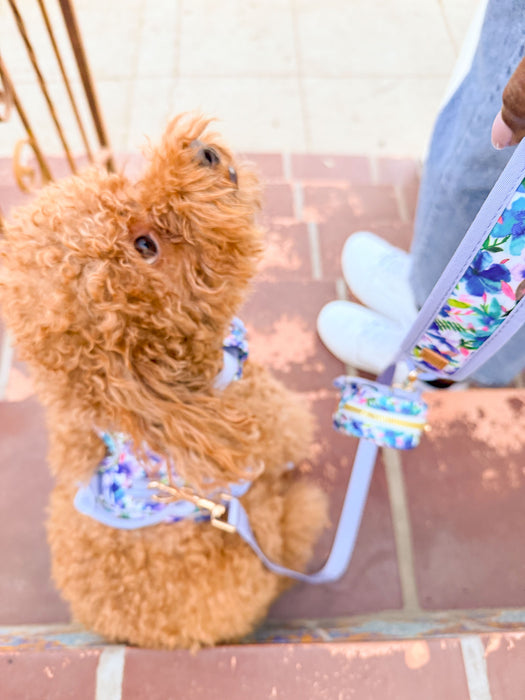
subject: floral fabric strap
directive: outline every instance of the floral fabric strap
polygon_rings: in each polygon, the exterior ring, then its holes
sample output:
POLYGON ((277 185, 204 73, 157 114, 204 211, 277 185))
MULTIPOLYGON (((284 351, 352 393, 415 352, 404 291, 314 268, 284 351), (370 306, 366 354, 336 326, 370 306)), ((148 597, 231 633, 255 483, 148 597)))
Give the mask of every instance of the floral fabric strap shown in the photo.
POLYGON ((525 319, 524 306, 520 303, 525 294, 525 143, 522 141, 484 204, 452 259, 422 309, 404 343, 397 361, 408 358, 416 369, 433 377, 451 377, 462 379, 470 374, 488 359, 521 325, 525 319))
MULTIPOLYGON (((167 503, 158 502, 155 498, 158 492, 148 487, 153 477, 158 482, 170 485, 169 474, 175 486, 181 488, 190 486, 176 472, 172 462, 150 450, 147 445, 143 445, 141 456, 138 455, 131 439, 123 433, 114 433, 104 432, 99 434, 105 444, 107 452, 89 483, 78 490, 74 503, 77 510, 108 526, 120 529, 135 529, 160 523, 173 523, 188 519, 199 521, 210 520, 209 512, 199 508, 190 501, 184 500, 167 503)), ((227 490, 230 495, 237 497, 243 496, 250 486, 250 482, 244 481, 229 485, 227 490)), ((207 496, 212 499, 217 495, 212 490, 207 496)))

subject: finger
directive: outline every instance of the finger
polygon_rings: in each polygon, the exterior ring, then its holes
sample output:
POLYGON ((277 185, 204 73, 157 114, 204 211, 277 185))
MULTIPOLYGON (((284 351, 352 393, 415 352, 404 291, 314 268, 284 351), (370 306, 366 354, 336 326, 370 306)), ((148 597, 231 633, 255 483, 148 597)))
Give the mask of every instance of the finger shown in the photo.
POLYGON ((501 111, 501 118, 503 122, 512 132, 513 136, 510 145, 518 143, 521 139, 525 137, 525 58, 523 58, 506 85, 502 98, 503 105, 501 111))
POLYGON ((499 150, 514 144, 513 143, 514 135, 510 127, 503 121, 501 112, 500 110, 493 123, 491 137, 492 145, 499 150))

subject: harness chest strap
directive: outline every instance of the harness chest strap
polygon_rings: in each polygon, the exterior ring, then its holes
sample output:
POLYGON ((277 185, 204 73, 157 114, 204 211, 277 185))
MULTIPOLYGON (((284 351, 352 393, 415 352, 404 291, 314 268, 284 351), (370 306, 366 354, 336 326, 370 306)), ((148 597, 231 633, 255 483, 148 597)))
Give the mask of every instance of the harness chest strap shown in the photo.
MULTIPOLYGON (((165 522, 178 522, 185 519, 198 521, 218 519, 218 514, 224 512, 223 500, 231 496, 240 497, 250 488, 250 481, 229 484, 224 493, 211 492, 207 497, 200 496, 177 474, 176 467, 170 459, 155 453, 144 443, 139 455, 130 437, 120 432, 97 431, 106 446, 106 454, 88 484, 81 484, 74 501, 76 510, 108 526, 119 529, 135 529, 165 522), (157 476, 153 483, 149 475, 152 465, 157 476), (169 498, 166 491, 169 487, 169 498)), ((223 367, 215 380, 215 387, 220 390, 241 377, 244 363, 248 355, 245 328, 241 321, 235 318, 230 325, 230 331, 223 344, 223 367)))

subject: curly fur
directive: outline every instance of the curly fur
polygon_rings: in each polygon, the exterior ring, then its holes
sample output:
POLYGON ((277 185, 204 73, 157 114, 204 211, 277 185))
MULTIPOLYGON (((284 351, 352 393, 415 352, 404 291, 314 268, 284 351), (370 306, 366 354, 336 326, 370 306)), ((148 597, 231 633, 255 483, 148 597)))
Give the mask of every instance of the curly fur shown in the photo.
POLYGON ((0 295, 4 317, 16 340, 21 357, 31 365, 38 394, 46 408, 50 442, 49 463, 57 482, 51 498, 48 532, 55 580, 77 620, 112 640, 153 647, 194 647, 241 638, 258 622, 287 583, 269 572, 239 537, 188 521, 128 531, 110 529, 75 511, 72 502, 79 480, 89 480, 105 452, 93 426, 124 431, 139 445, 145 440, 153 450, 173 458, 179 473, 198 489, 211 481, 219 485, 260 474, 243 500, 265 552, 286 565, 304 569, 327 516, 324 495, 311 485, 292 479, 284 466, 305 456, 310 438, 311 418, 303 403, 261 368, 248 362, 242 379, 217 392, 212 384, 222 365, 222 342, 231 319, 243 301, 262 251, 262 236, 254 221, 259 202, 258 180, 248 168, 238 164, 204 117, 185 115, 170 122, 158 148, 151 150, 146 171, 138 183, 94 169, 46 187, 32 203, 18 210, 7 225, 1 242, 0 295), (135 249, 134 240, 145 233, 154 235, 161 254, 151 265, 135 249), (198 160, 198 141, 214 148, 220 162, 210 167, 198 160), (231 181, 227 168, 235 165, 239 186, 231 181))

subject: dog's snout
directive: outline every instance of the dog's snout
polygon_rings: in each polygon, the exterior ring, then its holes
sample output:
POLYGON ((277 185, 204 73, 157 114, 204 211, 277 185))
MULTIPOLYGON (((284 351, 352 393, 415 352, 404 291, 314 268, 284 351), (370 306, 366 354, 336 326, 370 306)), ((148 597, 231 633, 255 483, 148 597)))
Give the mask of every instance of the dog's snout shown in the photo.
POLYGON ((204 144, 198 140, 191 141, 191 147, 195 149, 196 153, 196 157, 200 164, 209 167, 216 167, 220 162, 220 158, 216 150, 211 147, 204 144))

